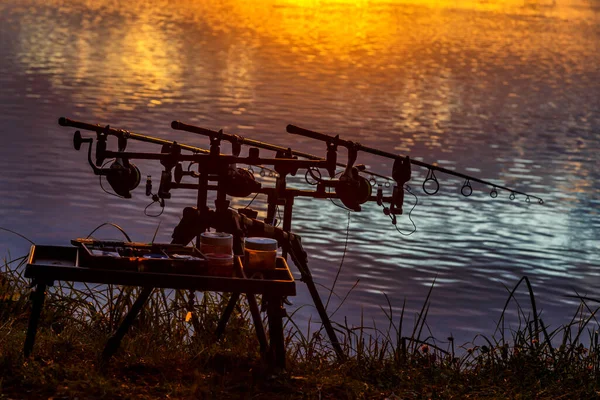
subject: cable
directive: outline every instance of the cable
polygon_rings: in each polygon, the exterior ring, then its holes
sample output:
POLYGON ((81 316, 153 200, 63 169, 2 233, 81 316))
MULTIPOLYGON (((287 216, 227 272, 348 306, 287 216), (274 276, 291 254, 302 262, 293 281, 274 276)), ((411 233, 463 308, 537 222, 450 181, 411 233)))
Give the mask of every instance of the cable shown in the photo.
POLYGON ((131 238, 128 235, 121 227, 113 223, 107 222, 105 222, 95 228, 86 238, 86 239, 91 237, 91 235, 97 231, 99 229, 104 226, 109 225, 114 227, 123 233, 123 234, 129 242, 132 242, 131 238))
MULTIPOLYGON (((241 209, 247 209, 254 201, 257 197, 259 193, 257 192, 248 204, 244 207, 241 209)), ((234 207, 230 206, 229 205, 229 209, 236 211, 237 211, 234 207)))
POLYGON ((416 232, 417 230, 416 224, 414 222, 411 215, 418 203, 418 198, 412 191, 410 187, 411 186, 405 185, 405 190, 409 193, 415 197, 415 202, 408 214, 408 217, 411 222, 413 226, 413 230, 411 232, 407 233, 402 232, 397 226, 395 223, 394 226, 398 232, 404 236, 409 236, 416 232))
POLYGON ((243 209, 245 209, 249 208, 249 207, 257 197, 259 193, 257 192, 253 198, 251 200, 243 209))
POLYGON ((164 205, 160 206, 162 207, 160 212, 157 214, 149 214, 147 211, 148 208, 153 205, 153 204, 158 202, 160 205, 160 201, 153 201, 145 207, 144 212, 144 213, 146 216, 154 218, 159 217, 163 214, 164 210, 164 205))

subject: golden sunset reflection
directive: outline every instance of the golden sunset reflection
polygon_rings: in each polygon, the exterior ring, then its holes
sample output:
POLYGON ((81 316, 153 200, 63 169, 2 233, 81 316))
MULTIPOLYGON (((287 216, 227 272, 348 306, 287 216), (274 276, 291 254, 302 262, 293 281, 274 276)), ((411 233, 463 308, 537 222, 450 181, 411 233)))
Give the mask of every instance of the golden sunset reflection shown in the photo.
MULTIPOLYGON (((524 61, 534 57, 538 47, 545 45, 543 37, 511 37, 511 32, 502 33, 495 24, 471 24, 468 19, 457 23, 454 17, 462 9, 499 13, 549 13, 553 18, 562 16, 565 4, 571 4, 573 0, 556 4, 549 0, 460 1, 456 0, 353 0, 267 0, 256 3, 231 0, 177 1, 158 0, 147 3, 112 0, 99 1, 91 0, 68 1, 52 0, 45 3, 65 10, 81 19, 77 32, 70 31, 67 25, 59 26, 51 15, 34 20, 24 15, 25 23, 19 36, 20 60, 29 69, 52 69, 51 79, 54 87, 63 87, 66 76, 95 88, 96 103, 106 105, 118 100, 118 109, 131 111, 141 107, 151 108, 172 101, 168 93, 176 93, 186 81, 198 82, 194 92, 199 98, 210 94, 225 100, 222 108, 236 115, 245 112, 247 103, 252 101, 256 83, 255 72, 264 63, 277 64, 280 69, 293 69, 300 77, 318 74, 337 77, 359 92, 368 91, 371 84, 378 84, 403 71, 409 76, 403 82, 403 98, 384 100, 393 109, 418 110, 420 102, 435 101, 437 118, 428 127, 434 127, 450 114, 446 102, 452 91, 452 71, 448 69, 449 60, 461 53, 460 43, 478 36, 486 44, 487 60, 493 60, 489 53, 503 57, 508 45, 524 61), (422 71, 433 68, 438 69, 435 99, 415 99, 411 94, 422 91, 426 76, 422 71), (276 57, 257 60, 266 45, 276 57), (207 71, 217 69, 210 63, 220 64, 218 76, 212 76, 207 71), (191 27, 196 30, 198 36, 183 36, 191 27), (188 44, 195 46, 197 53, 191 55, 188 44), (518 47, 524 42, 527 48, 518 47)), ((452 67, 484 74, 477 62, 465 58, 453 62, 452 67)), ((24 8, 36 1, 24 2, 24 8)))

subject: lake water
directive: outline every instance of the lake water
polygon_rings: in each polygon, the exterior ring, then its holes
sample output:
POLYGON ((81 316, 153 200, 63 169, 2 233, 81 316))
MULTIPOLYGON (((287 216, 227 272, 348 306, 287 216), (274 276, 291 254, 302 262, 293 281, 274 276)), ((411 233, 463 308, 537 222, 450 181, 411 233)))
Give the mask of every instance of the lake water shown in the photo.
MULTIPOLYGON (((60 115, 208 148, 204 137, 170 129, 170 121, 178 120, 324 155, 324 143, 286 134, 285 127, 291 123, 466 173, 544 198, 543 206, 501 190, 497 199, 489 197, 490 188, 473 183, 474 194, 467 198, 460 195, 461 180, 439 173, 440 193, 430 197, 420 188, 428 170, 414 167, 411 186, 419 201, 411 216, 418 230, 408 237, 397 232, 376 204, 365 204, 361 213, 351 213, 344 265, 334 291, 342 298, 359 281, 333 319, 339 323, 359 324, 362 313, 367 324, 385 325, 386 293, 397 316, 405 299, 410 324, 436 278, 428 319, 432 333, 443 340, 452 333, 461 343, 493 331, 508 291, 523 275, 531 278, 545 322, 555 327, 571 318, 578 303, 567 296, 577 294, 600 297, 600 155, 600 4, 598 0, 354 1, 267 0, 259 3, 228 0, 129 1, 115 0, 5 0, 0 3, 0 194, 0 226, 22 233, 37 243, 65 244, 107 221, 118 223, 134 240, 149 241, 160 222, 157 240, 167 242, 184 206, 195 205, 194 192, 177 190, 158 219, 143 215, 148 202, 142 184, 128 201, 105 194, 87 164, 85 152, 72 150, 72 130, 57 125, 60 115)), ((311 268, 325 299, 344 253, 348 213, 326 200, 297 200, 292 229, 302 236, 311 268)), ((0 254, 24 255, 30 244, 0 230, 0 254)), ((390 175, 391 161, 360 153, 359 161, 375 172, 390 175)), ((157 187, 161 169, 158 163, 138 162, 143 175, 153 175, 157 187)), ((300 283, 290 310, 311 303, 305 287, 300 283)), ((302 324, 318 318, 311 307, 302 307, 296 317, 302 324)), ((397 224, 404 233, 413 229, 406 212, 397 224)), ((130 142, 128 150, 153 151, 153 145, 130 142)), ((117 232, 104 227, 99 237, 119 237, 117 232)), ((258 198, 252 205, 264 213, 264 199, 258 198)), ((334 296, 328 309, 334 310, 341 301, 334 296)), ((306 188, 300 176, 290 186, 306 188)), ((407 194, 407 212, 415 201, 407 194)), ((233 204, 246 205, 250 199, 238 199, 233 204)))

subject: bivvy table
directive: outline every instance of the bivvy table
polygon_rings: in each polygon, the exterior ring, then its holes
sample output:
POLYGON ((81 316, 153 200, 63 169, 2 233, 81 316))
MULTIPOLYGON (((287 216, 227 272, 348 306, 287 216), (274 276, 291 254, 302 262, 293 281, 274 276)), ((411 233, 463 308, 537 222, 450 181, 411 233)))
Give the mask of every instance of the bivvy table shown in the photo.
MULTIPOLYGON (((287 316, 283 303, 285 297, 296 295, 295 282, 284 258, 278 257, 275 269, 263 271, 248 277, 239 257, 235 258, 233 276, 217 276, 208 269, 200 270, 201 274, 152 272, 88 267, 79 263, 84 259, 80 256, 81 248, 74 246, 56 246, 34 245, 31 250, 24 276, 31 279, 34 290, 31 296, 32 306, 24 347, 24 354, 27 358, 33 350, 37 328, 45 297, 45 289, 56 281, 65 281, 132 286, 137 286, 143 289, 116 331, 108 341, 102 355, 102 360, 105 364, 118 348, 122 339, 155 288, 163 288, 199 291, 230 292, 233 297, 246 293, 262 353, 267 355, 272 367, 285 368, 285 347, 283 331, 283 317, 287 316), (269 342, 268 344, 257 303, 253 296, 257 294, 263 295, 268 319, 269 342)), ((222 334, 238 298, 230 302, 219 322, 216 335, 222 334)))

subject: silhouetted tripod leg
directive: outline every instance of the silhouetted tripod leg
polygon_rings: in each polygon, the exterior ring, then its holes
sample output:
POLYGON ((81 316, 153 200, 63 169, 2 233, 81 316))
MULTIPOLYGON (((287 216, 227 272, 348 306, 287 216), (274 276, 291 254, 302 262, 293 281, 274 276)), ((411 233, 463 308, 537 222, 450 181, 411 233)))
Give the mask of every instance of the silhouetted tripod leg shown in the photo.
POLYGON ((263 355, 267 351, 268 345, 265 331, 262 322, 258 305, 255 298, 253 294, 247 294, 247 298, 249 305, 255 328, 259 342, 260 346, 260 351, 263 355))
POLYGON ((267 305, 267 314, 268 318, 270 342, 269 355, 270 360, 276 368, 284 369, 286 363, 285 344, 283 330, 283 319, 286 315, 286 311, 283 305, 283 299, 280 297, 266 297, 267 305))
POLYGON ((35 290, 31 294, 32 307, 28 325, 28 328, 24 345, 24 356, 27 357, 31 354, 34 344, 40 315, 42 310, 45 297, 46 282, 37 282, 35 285, 35 290))
POLYGON ((302 280, 307 286, 319 315, 338 358, 340 361, 345 359, 344 353, 338 340, 330 320, 323 304, 321 300, 309 269, 308 268, 307 264, 300 259, 290 247, 289 252, 291 257, 301 274, 302 280))
POLYGON ((240 293, 232 293, 228 303, 219 321, 216 332, 216 338, 220 338, 224 332, 226 326, 238 300, 240 296, 240 293))
POLYGON ((303 279, 307 286, 318 312, 324 327, 326 331, 339 360, 343 360, 345 357, 330 320, 328 315, 318 293, 315 285, 311 275, 307 279, 303 277, 303 279))
POLYGON ((150 287, 144 287, 142 291, 121 323, 118 329, 108 341, 102 354, 102 363, 104 364, 114 355, 120 344, 122 339, 125 335, 133 322, 145 304, 152 292, 154 288, 150 287))

